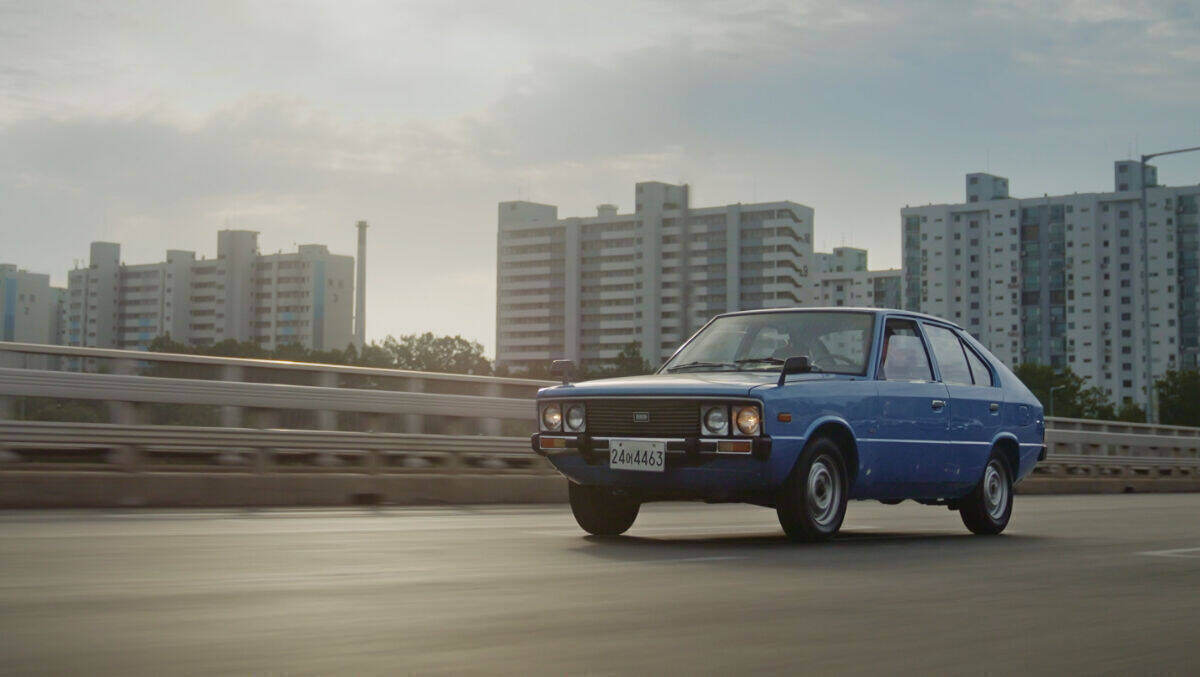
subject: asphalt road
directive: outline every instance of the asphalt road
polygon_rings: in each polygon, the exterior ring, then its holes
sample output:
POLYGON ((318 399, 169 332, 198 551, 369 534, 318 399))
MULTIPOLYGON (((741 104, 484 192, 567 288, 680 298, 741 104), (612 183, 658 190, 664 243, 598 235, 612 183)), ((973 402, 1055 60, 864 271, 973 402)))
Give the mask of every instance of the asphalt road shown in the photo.
POLYGON ((1200 495, 1020 496, 1009 531, 999 538, 970 537, 954 512, 912 505, 852 504, 843 537, 828 545, 794 545, 783 540, 772 511, 754 507, 665 504, 647 506, 627 537, 606 540, 583 537, 565 507, 248 511, 25 512, 0 514, 0 671, 16 674, 199 674, 598 673, 683 674, 784 673, 1194 673, 1200 669, 1200 495))

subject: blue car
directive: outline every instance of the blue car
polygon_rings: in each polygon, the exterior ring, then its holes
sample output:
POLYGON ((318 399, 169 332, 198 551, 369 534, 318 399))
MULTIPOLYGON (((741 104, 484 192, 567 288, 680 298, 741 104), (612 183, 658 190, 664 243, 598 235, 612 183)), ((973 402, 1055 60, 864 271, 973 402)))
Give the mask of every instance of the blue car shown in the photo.
POLYGON ((931 316, 899 310, 820 308, 749 311, 717 315, 690 339, 653 375, 569 383, 540 390, 537 399, 538 432, 531 437, 534 451, 546 456, 569 481, 569 501, 578 524, 592 535, 618 535, 631 527, 643 502, 669 500, 748 503, 774 508, 787 537, 805 541, 830 539, 841 527, 849 498, 894 504, 906 499, 959 511, 966 527, 975 534, 999 534, 1011 516, 1014 486, 1045 458, 1043 407, 1018 378, 960 326, 931 316))

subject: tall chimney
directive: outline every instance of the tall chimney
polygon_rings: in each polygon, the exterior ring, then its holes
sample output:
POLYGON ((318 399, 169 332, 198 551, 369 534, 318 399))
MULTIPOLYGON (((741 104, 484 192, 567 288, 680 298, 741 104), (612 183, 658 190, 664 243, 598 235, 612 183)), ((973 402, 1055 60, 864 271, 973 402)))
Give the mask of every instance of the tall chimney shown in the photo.
POLYGON ((358 243, 356 278, 354 323, 354 340, 360 351, 365 345, 365 301, 366 273, 365 269, 366 263, 366 232, 368 225, 366 221, 358 221, 356 226, 358 231, 358 243))

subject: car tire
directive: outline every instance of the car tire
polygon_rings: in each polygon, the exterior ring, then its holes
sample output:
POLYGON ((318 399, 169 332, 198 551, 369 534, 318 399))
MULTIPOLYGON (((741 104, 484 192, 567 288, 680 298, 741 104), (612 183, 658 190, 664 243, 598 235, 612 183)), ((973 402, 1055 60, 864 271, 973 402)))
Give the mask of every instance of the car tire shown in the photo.
POLYGON ((848 484, 843 454, 836 442, 825 436, 813 440, 806 445, 787 480, 782 487, 776 504, 779 521, 789 539, 804 542, 829 540, 838 532, 844 519, 847 505, 848 484))
POLYGON ((1007 460, 999 450, 993 450, 979 482, 966 497, 961 500, 959 510, 964 525, 975 535, 998 535, 1005 529, 1010 519, 1013 502, 1012 474, 1007 460))
POLYGON ((613 536, 621 534, 629 529, 638 515, 640 504, 633 500, 616 495, 610 490, 603 487, 584 485, 568 482, 569 499, 574 518, 582 529, 593 535, 600 536, 613 536))

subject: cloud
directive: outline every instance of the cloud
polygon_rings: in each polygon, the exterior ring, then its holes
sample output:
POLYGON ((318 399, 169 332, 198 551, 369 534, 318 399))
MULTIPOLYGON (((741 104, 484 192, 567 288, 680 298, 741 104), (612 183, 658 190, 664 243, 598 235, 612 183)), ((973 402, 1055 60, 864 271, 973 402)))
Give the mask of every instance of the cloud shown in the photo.
POLYGON ((150 2, 132 7, 66 3, 0 9, 0 260, 53 273, 58 282, 91 240, 119 240, 129 262, 158 260, 167 247, 214 253, 216 229, 235 226, 259 230, 264 250, 289 249, 297 242, 324 242, 339 252, 353 252, 355 220, 371 220, 369 332, 373 335, 430 330, 493 341, 495 203, 521 197, 560 205, 560 215, 588 214, 601 201, 630 208, 635 180, 688 181, 701 204, 790 198, 817 208, 817 243, 870 245, 874 265, 898 265, 898 208, 905 204, 959 199, 963 172, 989 168, 1010 177, 1016 194, 1106 189, 1112 160, 1125 155, 1132 137, 1164 148, 1195 137, 1200 31, 1194 6, 1180 3, 965 3, 922 0, 912 2, 566 3, 429 2, 395 7, 389 3, 204 5, 150 2))
MULTIPOLYGON (((0 185, 6 186, 0 211, 0 259, 51 272, 61 284, 69 261, 86 257, 87 241, 121 241, 127 263, 160 260, 166 248, 190 249, 212 256, 216 230, 227 227, 259 230, 263 250, 288 249, 301 242, 329 243, 335 252, 353 253, 355 220, 370 220, 369 290, 371 335, 431 330, 465 335, 491 342, 494 300, 495 205, 530 185, 543 186, 547 193, 570 186, 586 194, 590 179, 605 168, 578 162, 533 165, 497 163, 482 142, 479 124, 348 122, 295 100, 260 97, 198 120, 161 111, 146 115, 27 120, 0 128, 0 185)), ((613 181, 657 169, 660 155, 611 156, 605 163, 613 181)))

